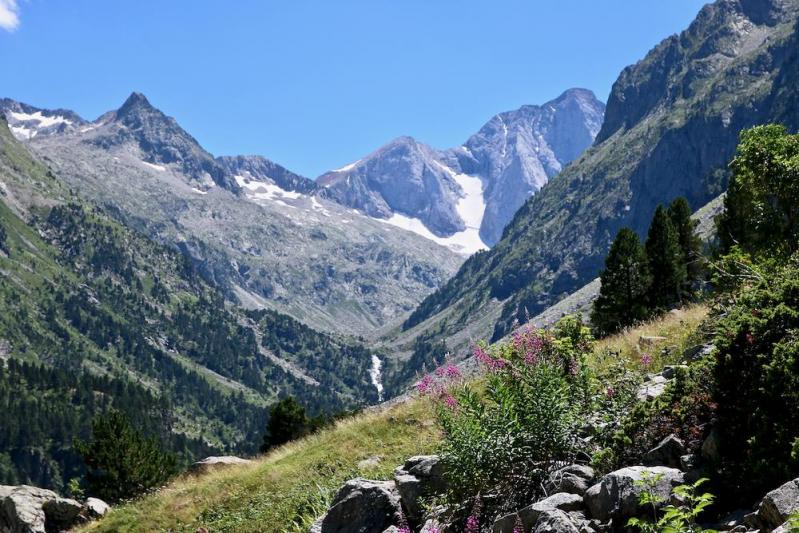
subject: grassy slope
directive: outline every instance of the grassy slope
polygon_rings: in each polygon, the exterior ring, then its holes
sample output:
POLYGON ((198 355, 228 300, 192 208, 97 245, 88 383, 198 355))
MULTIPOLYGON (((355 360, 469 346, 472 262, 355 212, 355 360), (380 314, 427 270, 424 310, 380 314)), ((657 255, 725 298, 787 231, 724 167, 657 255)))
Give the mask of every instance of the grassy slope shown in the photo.
POLYGON ((201 525, 215 532, 222 531, 251 532, 306 531, 315 516, 323 512, 336 489, 345 481, 354 477, 390 478, 394 468, 410 456, 432 451, 439 437, 428 403, 413 401, 382 411, 373 411, 342 421, 318 434, 280 448, 259 459, 252 465, 225 469, 198 476, 184 475, 162 490, 114 510, 105 520, 88 525, 83 531, 195 531, 201 525), (372 456, 382 457, 379 465, 359 470, 356 463, 372 456))
MULTIPOLYGON (((314 516, 321 514, 337 488, 347 479, 358 476, 389 479, 394 468, 410 456, 434 451, 439 438, 431 408, 425 401, 412 400, 385 410, 368 412, 346 420, 318 434, 283 447, 259 459, 252 465, 231 468, 199 476, 184 475, 162 490, 114 510, 106 519, 86 526, 82 531, 110 532, 123 531, 194 531, 201 526, 213 531, 306 531, 314 516), (359 471, 356 462, 375 455, 383 458, 378 466, 359 471)), ((599 371, 608 360, 602 354, 611 351, 637 362, 642 352, 652 353, 654 360, 650 370, 658 369, 663 365, 677 362, 682 351, 694 344, 694 337, 708 310, 705 306, 697 305, 667 315, 597 343, 597 356, 591 363, 599 371), (640 342, 642 337, 666 337, 662 340, 640 342)))

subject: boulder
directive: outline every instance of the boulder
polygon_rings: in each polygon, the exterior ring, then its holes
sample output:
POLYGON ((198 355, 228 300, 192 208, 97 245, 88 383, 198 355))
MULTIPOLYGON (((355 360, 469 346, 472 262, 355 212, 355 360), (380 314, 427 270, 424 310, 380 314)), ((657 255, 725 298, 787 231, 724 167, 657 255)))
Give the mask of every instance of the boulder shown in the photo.
POLYGON ((57 497, 46 501, 42 506, 45 516, 46 525, 48 530, 66 530, 70 528, 79 521, 81 511, 84 509, 81 503, 73 499, 57 497))
POLYGON ((681 463, 680 458, 686 454, 686 447, 682 440, 675 435, 671 434, 665 438, 654 448, 647 452, 644 456, 644 461, 646 465, 667 466, 675 468, 679 467, 681 463))
POLYGON ((786 522, 789 516, 799 510, 799 477, 784 484, 778 488, 768 493, 759 504, 757 512, 757 516, 760 522, 770 528, 777 528, 786 522))
POLYGON ((582 496, 592 484, 595 478, 595 474, 593 469, 586 465, 575 464, 567 466, 556 471, 551 475, 547 487, 548 492, 555 493, 562 492, 580 495, 582 496))
POLYGON ((198 474, 205 473, 218 468, 223 468, 228 466, 232 466, 252 463, 253 461, 234 456, 211 456, 191 464, 189 471, 198 474))
POLYGON ((98 498, 90 497, 84 502, 83 513, 89 518, 100 518, 109 512, 111 508, 109 504, 98 498))
POLYGON ((397 469, 395 473, 406 473, 414 476, 418 478, 422 481, 426 488, 435 493, 443 492, 447 490, 443 464, 438 455, 429 455, 425 456, 415 456, 408 459, 403 466, 397 469))
POLYGON ((403 514, 400 505, 400 498, 394 482, 373 481, 357 478, 347 482, 337 493, 328 512, 314 524, 311 531, 317 533, 354 533, 381 532, 393 525, 398 526, 401 522, 403 514))
POLYGON ((684 483, 684 476, 682 472, 676 469, 659 466, 652 467, 634 466, 612 472, 603 477, 600 482, 588 489, 584 496, 584 501, 592 517, 602 522, 610 520, 624 524, 628 518, 638 515, 642 510, 639 504, 640 495, 647 489, 640 482, 648 475, 652 480, 652 491, 658 496, 668 499, 673 488, 684 483))
POLYGON ((25 485, 12 487, 3 487, 0 493, 3 497, 0 507, 0 531, 7 533, 45 533, 46 516, 42 506, 48 501, 58 499, 58 495, 52 491, 25 485))
POLYGON ((556 509, 557 510, 548 510, 541 513, 532 530, 532 533, 580 533, 581 529, 579 524, 571 516, 564 512, 556 509))
POLYGON ((424 498, 445 491, 446 486, 443 474, 443 466, 438 456, 416 456, 407 460, 404 465, 395 470, 395 481, 405 513, 411 524, 417 524, 421 521, 423 512, 422 503, 424 498))
POLYGON ((665 366, 661 372, 661 376, 667 379, 671 379, 675 378, 678 370, 685 371, 689 370, 687 365, 678 365, 674 366, 670 365, 669 366, 665 366))
POLYGON ((542 514, 551 511, 567 512, 579 510, 583 508, 583 499, 579 494, 563 493, 557 493, 540 501, 522 509, 517 512, 506 515, 497 519, 493 525, 493 529, 494 533, 513 533, 517 518, 520 518, 525 529, 526 530, 532 529, 538 522, 542 514))

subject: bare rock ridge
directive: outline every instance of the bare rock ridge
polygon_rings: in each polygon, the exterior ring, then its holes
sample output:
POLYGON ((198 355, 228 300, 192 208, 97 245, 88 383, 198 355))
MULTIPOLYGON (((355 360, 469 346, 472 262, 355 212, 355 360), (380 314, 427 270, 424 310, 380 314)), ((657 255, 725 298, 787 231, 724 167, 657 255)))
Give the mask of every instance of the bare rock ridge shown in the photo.
POLYGON ((417 220, 437 237, 450 237, 465 230, 475 222, 465 213, 477 211, 478 236, 484 245, 492 245, 500 239, 503 229, 523 202, 592 143, 601 126, 605 106, 589 90, 570 89, 555 99, 540 106, 528 105, 495 116, 461 146, 445 151, 438 151, 409 137, 398 138, 358 161, 320 176, 317 182, 326 188, 333 199, 379 218, 402 216, 417 220), (469 183, 470 178, 477 181, 476 187, 469 183))

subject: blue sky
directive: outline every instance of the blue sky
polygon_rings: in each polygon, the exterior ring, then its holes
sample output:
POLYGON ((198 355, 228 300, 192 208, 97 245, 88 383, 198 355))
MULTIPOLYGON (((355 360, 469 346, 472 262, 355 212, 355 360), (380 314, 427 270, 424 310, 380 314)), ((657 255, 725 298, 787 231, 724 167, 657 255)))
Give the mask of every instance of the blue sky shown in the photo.
POLYGON ((639 59, 662 39, 685 28, 704 3, 700 0, 284 0, 191 1, 175 0, 0 0, 0 56, 2 68, 1 95, 42 107, 67 107, 90 119, 119 106, 133 89, 145 93, 153 104, 174 117, 214 155, 259 153, 309 177, 351 162, 398 135, 410 135, 441 149, 459 144, 497 112, 545 102, 571 87, 587 87, 604 100, 621 68, 639 59))

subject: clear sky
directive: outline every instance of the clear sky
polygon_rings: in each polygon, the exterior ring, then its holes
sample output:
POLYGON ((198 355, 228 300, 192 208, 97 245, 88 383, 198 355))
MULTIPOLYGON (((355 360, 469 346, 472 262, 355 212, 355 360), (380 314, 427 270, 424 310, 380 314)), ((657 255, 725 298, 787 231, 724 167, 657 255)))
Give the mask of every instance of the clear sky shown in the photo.
POLYGON ((153 104, 175 118, 213 154, 261 154, 309 177, 350 163, 398 135, 410 135, 441 149, 460 144, 495 113, 552 99, 569 87, 587 87, 605 100, 621 68, 638 60, 662 39, 685 28, 705 2, 701 0, 224 0, 0 0, 0 94, 37 106, 71 108, 90 120, 117 106, 134 90, 144 92, 153 104))

